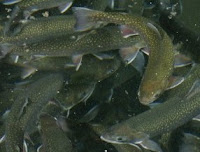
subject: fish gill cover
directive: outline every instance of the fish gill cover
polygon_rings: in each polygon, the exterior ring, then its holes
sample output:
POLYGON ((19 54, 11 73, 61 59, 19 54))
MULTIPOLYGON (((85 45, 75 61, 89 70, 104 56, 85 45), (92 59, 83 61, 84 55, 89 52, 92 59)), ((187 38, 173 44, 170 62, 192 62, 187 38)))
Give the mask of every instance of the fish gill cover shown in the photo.
POLYGON ((185 151, 198 152, 200 148, 200 123, 199 119, 200 111, 200 47, 199 43, 200 29, 200 20, 198 11, 200 4, 199 0, 70 0, 0 0, 0 152, 107 152, 141 152, 145 151, 166 152, 181 152, 185 151))

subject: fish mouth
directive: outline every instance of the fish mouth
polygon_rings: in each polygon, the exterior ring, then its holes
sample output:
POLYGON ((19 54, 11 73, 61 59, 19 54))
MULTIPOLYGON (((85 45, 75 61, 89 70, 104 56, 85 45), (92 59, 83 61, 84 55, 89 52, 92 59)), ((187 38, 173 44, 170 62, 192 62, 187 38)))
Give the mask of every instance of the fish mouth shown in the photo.
POLYGON ((139 97, 139 99, 140 103, 144 105, 148 105, 154 101, 154 98, 143 97, 139 97))

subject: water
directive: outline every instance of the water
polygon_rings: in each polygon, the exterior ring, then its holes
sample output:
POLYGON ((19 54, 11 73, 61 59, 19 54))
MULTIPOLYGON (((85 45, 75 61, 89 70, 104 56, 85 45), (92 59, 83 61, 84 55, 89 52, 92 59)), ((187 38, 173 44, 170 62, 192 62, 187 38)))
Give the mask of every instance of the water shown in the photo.
MULTIPOLYGON (((105 130, 116 124, 120 124, 123 121, 143 113, 153 107, 140 104, 137 93, 143 76, 131 65, 125 65, 117 50, 111 50, 102 55, 111 58, 100 60, 90 54, 84 56, 79 70, 72 66, 73 60, 63 57, 35 57, 25 55, 20 57, 12 56, 12 52, 8 54, 0 60, 0 152, 7 152, 5 147, 6 139, 1 142, 1 138, 5 134, 6 122, 9 114, 9 110, 13 107, 13 103, 18 100, 19 96, 25 96, 23 106, 16 115, 19 115, 16 122, 20 122, 25 117, 29 107, 34 106, 35 102, 41 101, 32 101, 27 95, 30 87, 46 76, 51 74, 58 73, 63 76, 64 80, 61 87, 56 91, 57 95, 53 98, 40 110, 29 118, 30 120, 22 131, 29 151, 34 152, 42 145, 47 152, 54 147, 45 140, 49 139, 58 146, 64 142, 68 145, 69 149, 58 149, 59 152, 71 150, 73 152, 104 152, 141 151, 140 149, 146 151, 150 151, 148 147, 144 150, 142 146, 137 144, 140 148, 131 147, 121 144, 113 144, 102 141, 100 137, 105 130), (54 117, 52 124, 43 128, 53 133, 49 135, 41 131, 41 119, 38 117, 36 122, 33 121, 37 116, 46 115, 54 117), (21 75, 30 68, 30 64, 34 68, 31 74, 24 78, 21 75), (68 137, 69 141, 62 141, 68 137), (26 138, 29 133, 30 139, 26 138), (50 148, 44 147, 50 145, 50 148)), ((193 63, 199 64, 200 58, 200 37, 200 19, 199 12, 200 4, 199 0, 116 0, 112 3, 108 0, 75 0, 71 7, 82 7, 94 9, 107 12, 120 12, 139 15, 148 18, 162 27, 172 39, 174 46, 179 46, 178 51, 183 54, 192 59, 193 63)), ((184 125, 175 127, 176 129, 162 134, 152 139, 165 152, 181 152, 186 151, 197 152, 200 148, 199 140, 200 136, 199 123, 199 118, 192 119, 188 122, 184 122, 184 125)), ((11 12, 10 11, 18 4, 7 6, 0 4, 0 45, 3 38, 3 30, 11 12)), ((45 9, 32 14, 31 19, 43 18, 48 14, 49 16, 68 15, 72 15, 73 13, 71 8, 61 15, 56 7, 51 9, 45 9)), ((172 89, 163 93, 155 102, 161 104, 168 101, 172 96, 176 98, 176 93, 172 89)), ((178 69, 174 69, 174 75, 186 78, 193 66, 189 65, 178 69)), ((95 31, 87 32, 63 36, 63 39, 70 36, 72 42, 81 39, 86 39, 88 35, 95 33, 95 31)), ((15 28, 22 25, 19 21, 24 18, 20 13, 16 20, 12 25, 8 36, 14 36, 15 28)), ((58 36, 46 38, 56 42, 58 36)), ((145 60, 145 66, 148 65, 148 56, 144 54, 145 60)), ((36 97, 32 94, 36 98, 41 94, 35 90, 36 97)), ((109 24, 105 26, 118 26, 113 24, 109 24)), ((52 83, 57 80, 53 80, 49 84, 50 88, 52 83)), ((40 83, 41 87, 48 84, 40 83)), ((43 121, 48 123, 48 119, 43 121)), ((20 124, 15 127, 21 127, 20 124)), ((178 98, 179 102, 182 99, 178 98)), ((104 28, 102 26, 97 28, 104 28)), ((33 46, 38 44, 36 42, 33 46)), ((21 142, 18 146, 24 142, 21 142)))

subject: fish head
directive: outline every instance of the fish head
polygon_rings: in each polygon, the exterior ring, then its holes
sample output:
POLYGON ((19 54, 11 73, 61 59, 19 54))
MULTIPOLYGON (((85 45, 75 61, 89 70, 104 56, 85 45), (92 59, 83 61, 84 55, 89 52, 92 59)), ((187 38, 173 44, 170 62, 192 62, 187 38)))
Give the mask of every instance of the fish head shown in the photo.
POLYGON ((136 131, 137 130, 133 131, 134 130, 129 127, 129 125, 123 125, 123 123, 119 123, 121 124, 115 125, 107 130, 106 132, 101 135, 101 139, 109 143, 120 144, 138 144, 142 142, 145 138, 146 139, 150 137, 146 134, 142 132, 136 131))
POLYGON ((160 97, 161 94, 163 93, 167 86, 167 82, 166 81, 162 81, 156 80, 158 81, 154 80, 156 81, 150 80, 146 80, 148 81, 142 81, 140 85, 140 87, 138 93, 138 97, 141 104, 146 105, 147 105, 151 103, 160 97))

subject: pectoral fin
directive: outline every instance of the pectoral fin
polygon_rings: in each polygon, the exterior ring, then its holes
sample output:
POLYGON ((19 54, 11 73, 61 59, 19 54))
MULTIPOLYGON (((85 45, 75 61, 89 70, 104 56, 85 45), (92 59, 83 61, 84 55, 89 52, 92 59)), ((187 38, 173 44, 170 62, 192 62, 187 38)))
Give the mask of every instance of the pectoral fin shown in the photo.
POLYGON ((167 90, 170 89, 174 88, 182 83, 185 79, 184 77, 175 76, 171 76, 169 79, 169 82, 167 90))
POLYGON ((139 51, 136 57, 131 63, 131 64, 140 74, 142 76, 144 70, 145 60, 143 53, 139 51))
POLYGON ((174 67, 177 68, 177 67, 181 67, 189 65, 193 63, 193 61, 191 60, 192 59, 184 55, 179 53, 180 54, 175 55, 174 67))
POLYGON ((142 147, 148 150, 150 150, 156 152, 162 152, 162 150, 158 144, 152 140, 148 139, 144 139, 146 140, 143 140, 140 144, 142 147))
POLYGON ((139 35, 139 33, 138 32, 133 30, 133 29, 128 27, 125 25, 121 25, 120 28, 122 34, 124 38, 127 38, 131 36, 139 35))
POLYGON ((119 53, 125 63, 126 64, 130 64, 136 57, 139 51, 139 49, 137 47, 133 46, 131 47, 121 48, 119 51, 119 53))
POLYGON ((72 0, 70 0, 70 1, 65 4, 66 5, 61 5, 58 7, 61 13, 64 13, 66 11, 72 6, 73 2, 72 0))
POLYGON ((73 57, 72 55, 72 60, 73 62, 76 66, 76 71, 78 71, 82 63, 82 59, 83 55, 74 55, 73 57))

